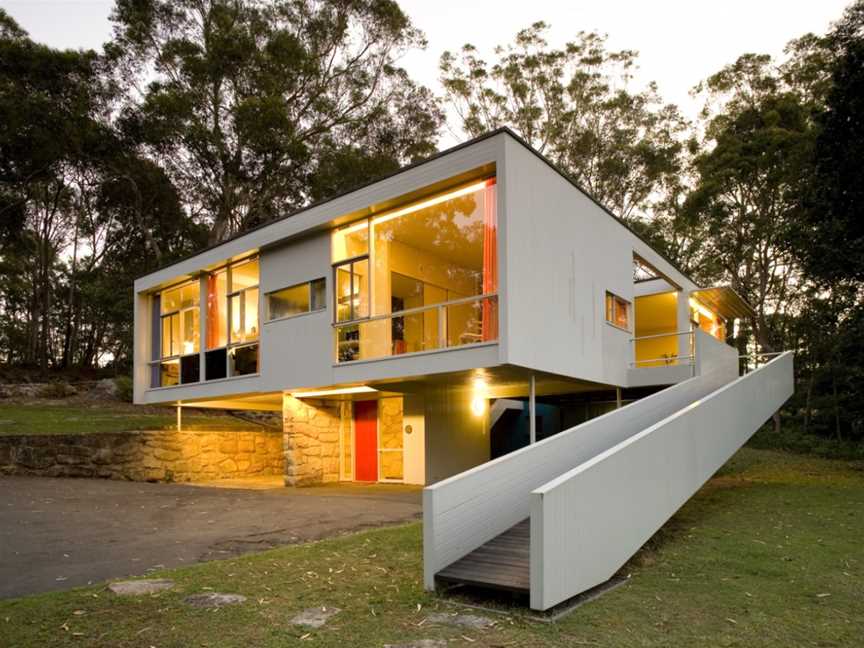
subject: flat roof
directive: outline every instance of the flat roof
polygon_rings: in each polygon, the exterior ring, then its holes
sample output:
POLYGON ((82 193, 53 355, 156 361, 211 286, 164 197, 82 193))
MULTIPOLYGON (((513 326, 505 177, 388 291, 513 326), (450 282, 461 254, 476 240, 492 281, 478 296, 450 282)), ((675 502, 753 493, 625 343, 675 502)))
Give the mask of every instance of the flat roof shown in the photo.
MULTIPOLYGON (((285 215, 240 232, 222 241, 208 246, 181 258, 167 263, 137 278, 136 283, 189 260, 266 228, 293 218, 306 212, 323 206, 369 187, 478 144, 499 135, 507 135, 524 147, 599 207, 609 216, 652 250, 695 285, 699 286, 694 280, 663 253, 657 250, 625 221, 600 202, 559 167, 534 148, 526 141, 507 126, 503 126, 428 157, 400 168, 391 173, 379 177, 298 209, 285 215)), ((278 236, 273 242, 281 240, 278 236)))

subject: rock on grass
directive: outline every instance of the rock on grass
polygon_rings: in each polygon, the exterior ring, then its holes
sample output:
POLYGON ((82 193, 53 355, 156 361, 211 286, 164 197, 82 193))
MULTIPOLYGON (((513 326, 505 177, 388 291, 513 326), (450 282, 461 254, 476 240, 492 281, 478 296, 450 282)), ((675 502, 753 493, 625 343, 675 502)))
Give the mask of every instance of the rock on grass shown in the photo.
POLYGON ((107 588, 116 595, 125 596, 129 596, 148 595, 173 588, 175 584, 174 581, 167 579, 143 579, 139 580, 122 581, 111 583, 107 588))
POLYGON ((494 621, 488 618, 469 614, 457 614, 435 613, 427 616, 427 621, 434 624, 447 625, 475 630, 481 630, 486 629, 494 625, 494 621))
POLYGON ((212 592, 204 593, 187 596, 184 600, 185 603, 193 607, 208 608, 215 608, 242 603, 246 601, 246 597, 238 594, 231 594, 212 592))
POLYGON ((302 611, 291 619, 291 624, 313 628, 319 628, 326 624, 329 619, 341 611, 339 608, 331 607, 318 607, 314 608, 309 608, 302 611))

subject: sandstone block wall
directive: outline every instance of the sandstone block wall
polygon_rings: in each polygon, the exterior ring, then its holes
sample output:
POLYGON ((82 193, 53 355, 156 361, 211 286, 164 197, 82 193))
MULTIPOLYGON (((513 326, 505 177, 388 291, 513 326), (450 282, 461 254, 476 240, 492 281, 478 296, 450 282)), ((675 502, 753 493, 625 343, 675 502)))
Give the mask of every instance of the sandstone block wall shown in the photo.
POLYGON ((283 464, 282 435, 277 431, 156 431, 90 434, 86 435, 38 435, 0 436, 0 474, 60 477, 87 477, 142 481, 196 481, 282 474, 283 464))
POLYGON ((340 434, 343 425, 350 425, 351 417, 351 402, 316 399, 298 399, 286 394, 283 401, 283 422, 284 470, 286 486, 308 486, 339 481, 340 475, 339 451, 340 447, 340 434))
MULTIPOLYGON (((403 448, 403 399, 399 397, 381 399, 378 403, 378 417, 380 446, 381 450, 399 450, 403 448)), ((385 452, 380 452, 380 474, 383 479, 400 479, 404 477, 403 452, 385 452)))

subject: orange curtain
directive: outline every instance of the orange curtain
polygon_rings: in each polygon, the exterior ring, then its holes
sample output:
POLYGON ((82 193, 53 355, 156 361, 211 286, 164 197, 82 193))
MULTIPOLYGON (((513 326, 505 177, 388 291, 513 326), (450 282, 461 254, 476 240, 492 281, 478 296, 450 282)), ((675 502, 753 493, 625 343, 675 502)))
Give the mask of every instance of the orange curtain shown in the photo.
POLYGON ((216 274, 210 274, 207 279, 207 314, 206 321, 206 348, 211 349, 217 347, 219 342, 218 321, 218 299, 216 285, 216 274))
MULTIPOLYGON (((484 226, 483 249, 482 287, 483 294, 497 294, 498 286, 497 228, 496 195, 495 179, 488 180, 484 191, 484 226)), ((498 339, 498 320, 497 297, 484 299, 482 303, 482 341, 492 341, 498 339)))

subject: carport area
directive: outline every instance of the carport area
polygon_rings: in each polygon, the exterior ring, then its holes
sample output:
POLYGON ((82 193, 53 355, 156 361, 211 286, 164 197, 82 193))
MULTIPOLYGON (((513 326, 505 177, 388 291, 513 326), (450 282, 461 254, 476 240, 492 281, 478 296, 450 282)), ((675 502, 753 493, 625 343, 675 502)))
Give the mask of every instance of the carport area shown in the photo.
POLYGON ((305 488, 269 487, 266 481, 207 487, 199 485, 157 484, 106 480, 0 477, 0 599, 76 587, 110 579, 146 574, 154 570, 237 555, 285 544, 303 542, 357 530, 416 519, 421 515, 421 489, 399 485, 339 485, 305 488))

